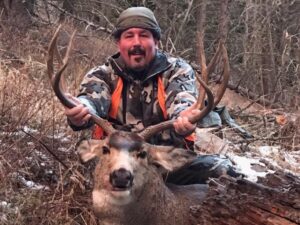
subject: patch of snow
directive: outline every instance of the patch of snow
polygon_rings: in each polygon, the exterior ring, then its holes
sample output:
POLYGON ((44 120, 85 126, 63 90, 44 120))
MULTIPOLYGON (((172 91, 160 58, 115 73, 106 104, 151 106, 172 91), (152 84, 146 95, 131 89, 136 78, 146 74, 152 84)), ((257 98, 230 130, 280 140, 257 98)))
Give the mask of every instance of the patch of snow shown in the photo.
POLYGON ((260 177, 265 177, 268 173, 272 173, 275 171, 267 170, 267 172, 258 172, 251 168, 255 164, 265 167, 265 164, 262 163, 258 160, 260 159, 249 158, 245 156, 239 156, 232 153, 228 153, 227 156, 233 161, 238 172, 239 172, 245 175, 246 176, 245 179, 246 179, 253 182, 257 182, 259 176, 260 177))
POLYGON ((1 201, 0 203, 0 207, 5 208, 6 207, 10 207, 10 204, 9 203, 5 201, 1 201))
MULTIPOLYGON (((10 136, 23 137, 27 135, 22 131, 20 129, 16 129, 18 130, 14 132, 5 132, 7 131, 0 132, 0 136, 10 136)), ((20 128, 22 129, 26 132, 31 134, 38 133, 38 131, 27 126, 22 127, 20 128)))
POLYGON ((27 142, 27 145, 33 147, 36 145, 32 142, 27 142))
POLYGON ((283 149, 279 146, 262 146, 257 148, 257 151, 259 155, 258 157, 260 157, 264 160, 266 160, 269 164, 285 171, 291 173, 295 175, 300 175, 300 151, 290 151, 283 149))
POLYGON ((300 167, 300 160, 298 159, 300 159, 299 155, 297 158, 297 155, 292 153, 286 152, 284 152, 283 155, 286 162, 293 165, 298 166, 300 167))
POLYGON ((65 136, 67 135, 63 132, 58 133, 53 135, 48 135, 47 137, 51 139, 53 138, 56 139, 60 139, 62 141, 69 141, 70 140, 70 136, 65 136))
POLYGON ((271 156, 276 154, 276 155, 278 154, 281 147, 279 146, 262 146, 258 147, 258 149, 259 153, 263 156, 271 156))
POLYGON ((45 173, 47 174, 51 174, 49 175, 54 174, 54 171, 52 170, 46 170, 45 173))
POLYGON ((13 214, 17 214, 19 213, 19 209, 16 205, 14 208, 12 204, 5 201, 1 201, 0 204, 0 222, 1 224, 4 223, 6 224, 8 221, 9 216, 7 215, 13 213, 13 214))
POLYGON ((71 136, 66 136, 68 137, 64 137, 60 140, 63 142, 69 142, 71 138, 69 137, 71 136))
POLYGON ((49 160, 49 157, 47 155, 40 151, 36 150, 35 153, 35 154, 41 158, 41 159, 47 161, 45 160, 49 160))
POLYGON ((25 133, 20 131, 14 132, 10 132, 2 131, 4 132, 0 132, 0 136, 11 137, 11 136, 16 137, 24 137, 26 134, 25 133))
POLYGON ((69 152, 70 148, 61 147, 60 146, 57 150, 61 152, 65 152, 65 153, 69 152))
POLYGON ((22 184, 28 188, 35 190, 49 190, 49 187, 42 185, 36 184, 35 182, 26 180, 23 176, 19 175, 18 174, 18 179, 22 184))
POLYGON ((27 126, 24 126, 23 129, 24 131, 31 134, 33 133, 37 133, 39 132, 35 129, 33 129, 27 126))
MULTIPOLYGON (((33 159, 33 157, 32 156, 28 156, 26 157, 25 158, 25 159, 31 162, 33 159)), ((19 160, 19 163, 23 162, 21 161, 23 160, 19 160)))

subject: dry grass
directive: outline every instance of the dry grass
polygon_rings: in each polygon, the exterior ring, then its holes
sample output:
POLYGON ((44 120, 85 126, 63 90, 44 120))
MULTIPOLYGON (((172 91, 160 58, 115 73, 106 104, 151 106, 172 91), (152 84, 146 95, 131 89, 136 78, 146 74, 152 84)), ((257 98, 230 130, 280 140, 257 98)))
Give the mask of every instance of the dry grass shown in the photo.
MULTIPOLYGON (((2 41, 0 67, 0 224, 6 225, 19 224, 98 224, 90 208, 90 172, 78 162, 74 147, 81 134, 73 132, 68 128, 62 107, 54 97, 47 77, 45 60, 47 46, 55 27, 47 27, 28 31, 25 38, 21 38, 9 32, 14 29, 2 30, 0 37, 2 41), (54 153, 64 165, 54 158, 50 151, 54 153), (14 40, 7 38, 11 36, 14 40)), ((104 40, 92 33, 82 36, 79 29, 74 44, 73 51, 70 58, 70 64, 66 72, 69 92, 75 93, 83 76, 92 66, 103 62, 104 58, 111 54, 114 50, 114 45, 106 40, 104 40)), ((64 24, 64 28, 59 39, 59 48, 63 52, 69 40, 69 35, 73 29, 72 23, 64 24)))

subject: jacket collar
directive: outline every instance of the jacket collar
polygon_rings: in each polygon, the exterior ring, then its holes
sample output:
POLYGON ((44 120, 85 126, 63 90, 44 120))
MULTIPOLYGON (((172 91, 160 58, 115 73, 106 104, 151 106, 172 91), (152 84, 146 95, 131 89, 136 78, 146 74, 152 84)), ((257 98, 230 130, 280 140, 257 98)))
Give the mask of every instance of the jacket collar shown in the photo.
MULTIPOLYGON (((169 62, 167 57, 166 54, 158 50, 157 51, 154 60, 151 64, 146 73, 141 81, 143 83, 153 77, 157 75, 162 73, 171 67, 171 63, 169 62)), ((124 62, 119 52, 112 56, 108 59, 111 64, 113 69, 117 75, 129 81, 133 81, 134 80, 134 76, 127 70, 124 62)))

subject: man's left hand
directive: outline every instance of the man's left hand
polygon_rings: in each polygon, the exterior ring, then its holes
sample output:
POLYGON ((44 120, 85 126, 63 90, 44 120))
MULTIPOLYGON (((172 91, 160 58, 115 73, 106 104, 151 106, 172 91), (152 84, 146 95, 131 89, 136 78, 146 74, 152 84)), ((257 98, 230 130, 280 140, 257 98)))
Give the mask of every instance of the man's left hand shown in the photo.
POLYGON ((194 131, 196 127, 196 123, 194 124, 193 124, 188 121, 188 117, 192 117, 196 116, 200 114, 200 110, 199 109, 195 109, 193 106, 181 112, 179 116, 175 121, 173 125, 175 129, 176 133, 182 136, 186 136, 190 134, 194 131))

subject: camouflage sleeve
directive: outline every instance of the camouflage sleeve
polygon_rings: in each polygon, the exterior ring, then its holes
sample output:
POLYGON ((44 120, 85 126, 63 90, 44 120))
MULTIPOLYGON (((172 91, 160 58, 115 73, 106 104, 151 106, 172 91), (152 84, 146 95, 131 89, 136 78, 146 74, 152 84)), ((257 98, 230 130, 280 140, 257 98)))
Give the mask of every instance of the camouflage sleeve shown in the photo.
MULTIPOLYGON (((106 66, 101 66, 91 69, 85 76, 80 86, 80 91, 78 95, 78 99, 85 105, 89 108, 90 112, 96 113, 99 116, 103 118, 107 118, 111 100, 110 88, 109 84, 109 80, 110 75, 106 66)), ((77 127, 68 122, 72 129, 76 131, 88 128, 94 124, 91 120, 90 122, 81 127, 77 127)))
POLYGON ((93 69, 88 72, 81 83, 80 88, 79 99, 86 99, 81 102, 89 101, 90 105, 85 105, 92 107, 97 114, 98 115, 103 118, 107 118, 110 106, 111 100, 111 92, 109 84, 109 80, 110 76, 107 66, 101 66, 93 69))
POLYGON ((166 101, 166 105, 167 111, 169 118, 174 118, 178 116, 180 112, 184 110, 196 102, 196 99, 198 95, 196 84, 196 80, 194 72, 191 66, 181 59, 177 59, 174 67, 170 74, 173 74, 169 78, 165 89, 167 97, 166 101))

